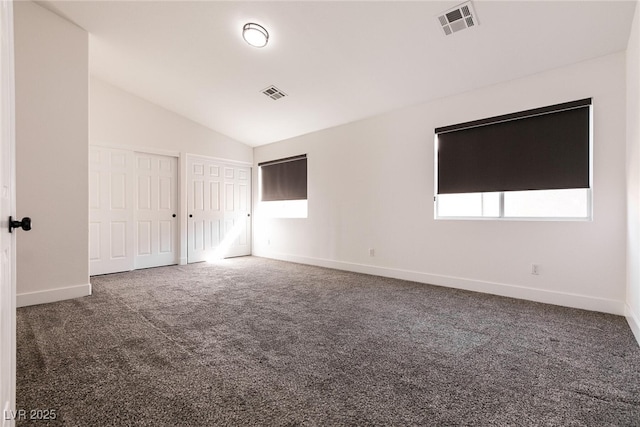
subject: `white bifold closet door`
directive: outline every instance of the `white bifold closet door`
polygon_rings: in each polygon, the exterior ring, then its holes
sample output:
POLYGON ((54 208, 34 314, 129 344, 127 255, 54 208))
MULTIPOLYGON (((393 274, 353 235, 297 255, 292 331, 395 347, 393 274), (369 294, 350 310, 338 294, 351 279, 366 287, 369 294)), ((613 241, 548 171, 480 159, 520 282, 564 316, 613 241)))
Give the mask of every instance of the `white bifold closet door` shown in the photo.
POLYGON ((90 147, 90 222, 89 226, 90 256, 90 275, 105 274, 141 268, 178 264, 178 220, 177 216, 178 210, 177 177, 177 158, 101 147, 90 147))
POLYGON ((188 262, 191 263, 229 257, 251 255, 251 167, 226 164, 218 160, 191 156, 187 160, 188 174, 188 262))

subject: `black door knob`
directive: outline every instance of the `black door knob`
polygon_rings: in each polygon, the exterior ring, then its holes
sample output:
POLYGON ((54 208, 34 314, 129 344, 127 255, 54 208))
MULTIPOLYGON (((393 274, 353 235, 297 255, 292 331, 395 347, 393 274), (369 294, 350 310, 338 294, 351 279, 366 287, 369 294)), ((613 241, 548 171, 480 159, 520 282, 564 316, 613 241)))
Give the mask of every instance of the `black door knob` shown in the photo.
POLYGON ((27 217, 24 217, 21 221, 15 220, 10 215, 9 220, 9 232, 12 232, 13 228, 21 228, 26 231, 32 230, 31 229, 31 218, 27 217))
POLYGON ((191 218, 194 216, 191 214, 189 214, 189 217, 191 218))
POLYGON ((176 216, 176 214, 173 214, 172 217, 175 218, 176 216))

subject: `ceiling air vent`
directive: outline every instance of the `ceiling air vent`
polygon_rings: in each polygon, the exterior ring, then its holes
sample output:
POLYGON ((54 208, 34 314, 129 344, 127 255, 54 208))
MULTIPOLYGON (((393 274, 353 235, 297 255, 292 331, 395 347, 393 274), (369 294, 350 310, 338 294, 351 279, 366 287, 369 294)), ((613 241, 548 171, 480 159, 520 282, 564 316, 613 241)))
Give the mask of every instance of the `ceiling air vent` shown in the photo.
POLYGON ((445 35, 449 35, 467 28, 473 27, 479 25, 477 18, 470 1, 469 2, 463 3, 443 13, 442 15, 438 16, 438 20, 445 35))
POLYGON ((263 90, 262 89, 262 93, 274 100, 277 100, 286 96, 288 96, 286 94, 279 89, 274 86, 269 86, 269 87, 263 90))

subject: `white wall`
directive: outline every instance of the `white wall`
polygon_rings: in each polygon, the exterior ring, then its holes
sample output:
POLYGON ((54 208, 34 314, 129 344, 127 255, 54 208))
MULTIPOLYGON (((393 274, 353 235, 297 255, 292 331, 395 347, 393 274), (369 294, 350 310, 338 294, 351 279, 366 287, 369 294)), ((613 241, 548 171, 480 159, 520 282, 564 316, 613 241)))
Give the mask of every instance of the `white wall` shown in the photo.
POLYGON ((640 344, 640 119, 640 5, 636 4, 636 8, 630 37, 627 49, 626 63, 627 103, 627 124, 626 128, 627 146, 627 173, 628 229, 627 252, 628 273, 627 282, 627 318, 636 338, 640 344))
POLYGON ((252 148, 186 118, 133 95, 92 76, 90 80, 90 144, 143 149, 152 149, 195 154, 252 163, 253 153, 252 148))
MULTIPOLYGON (((625 135, 625 53, 608 56, 405 109, 335 128, 256 148, 254 154, 254 163, 304 153, 308 153, 308 200, 309 214, 307 219, 264 219, 257 210, 253 254, 413 280, 619 314, 624 312, 626 268, 625 135), (433 128, 578 99, 592 97, 594 108, 594 214, 591 222, 442 220, 433 220, 434 172, 433 128), (533 262, 541 265, 541 274, 535 277, 529 273, 533 262), (369 257, 367 248, 375 248, 375 257, 369 257)), ((254 181, 254 196, 257 201, 257 181, 254 181)))
POLYGON ((187 251, 186 243, 187 223, 187 154, 211 157, 249 165, 253 162, 253 149, 246 145, 118 88, 92 76, 90 82, 90 129, 89 144, 94 145, 126 149, 130 150, 171 155, 179 158, 180 218, 180 263, 186 263, 187 251))
POLYGON ((16 136, 16 209, 18 217, 31 216, 34 228, 29 232, 17 231, 17 306, 35 304, 91 294, 88 269, 88 34, 83 30, 32 2, 14 2, 15 50, 16 136))

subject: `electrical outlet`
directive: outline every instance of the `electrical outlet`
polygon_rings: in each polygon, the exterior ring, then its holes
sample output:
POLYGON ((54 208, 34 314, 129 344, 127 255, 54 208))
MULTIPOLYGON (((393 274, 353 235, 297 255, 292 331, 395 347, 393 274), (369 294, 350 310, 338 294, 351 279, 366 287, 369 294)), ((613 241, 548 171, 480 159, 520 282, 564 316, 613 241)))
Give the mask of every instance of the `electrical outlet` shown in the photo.
POLYGON ((369 248, 369 256, 371 257, 375 256, 375 249, 373 248, 369 248))
POLYGON ((537 264, 531 264, 531 274, 534 275, 539 275, 540 273, 540 266, 537 264))

